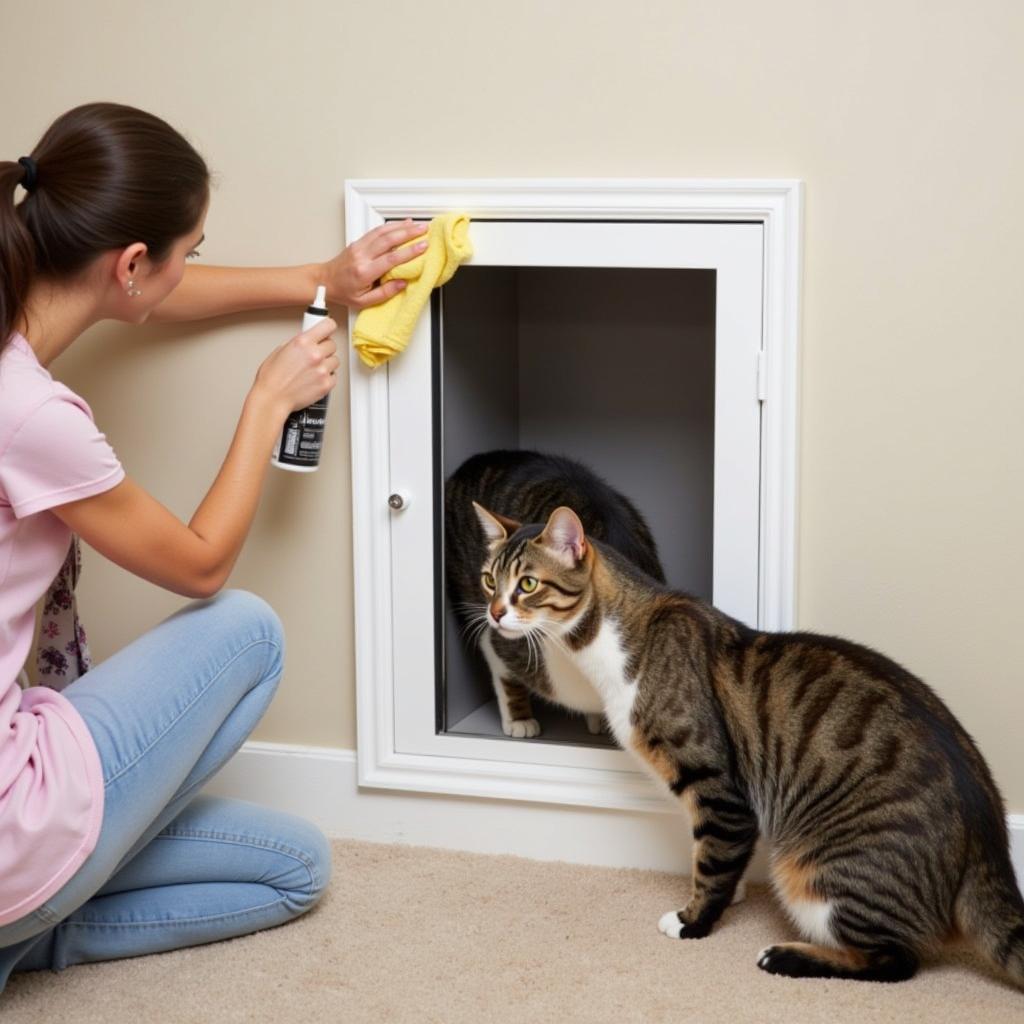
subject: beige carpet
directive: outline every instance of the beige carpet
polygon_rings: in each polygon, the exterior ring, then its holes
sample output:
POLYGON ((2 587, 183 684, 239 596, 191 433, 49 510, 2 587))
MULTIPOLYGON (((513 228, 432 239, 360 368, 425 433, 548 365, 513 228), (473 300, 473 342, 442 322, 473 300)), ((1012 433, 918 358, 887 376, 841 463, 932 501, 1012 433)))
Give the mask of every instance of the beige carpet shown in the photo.
POLYGON ((534 1024, 538 1022, 760 1024, 911 1022, 978 1024, 1024 1021, 1024 994, 987 975, 966 955, 924 968, 911 982, 898 985, 785 979, 766 975, 755 967, 756 954, 765 945, 794 936, 767 891, 754 889, 748 901, 731 909, 710 937, 699 941, 671 941, 656 930, 660 914, 679 905, 687 880, 662 873, 618 870, 336 840, 334 882, 319 907, 287 926, 230 941, 156 956, 14 976, 0 1001, 1 1024, 180 1022, 339 1022, 359 1024, 534 1024))

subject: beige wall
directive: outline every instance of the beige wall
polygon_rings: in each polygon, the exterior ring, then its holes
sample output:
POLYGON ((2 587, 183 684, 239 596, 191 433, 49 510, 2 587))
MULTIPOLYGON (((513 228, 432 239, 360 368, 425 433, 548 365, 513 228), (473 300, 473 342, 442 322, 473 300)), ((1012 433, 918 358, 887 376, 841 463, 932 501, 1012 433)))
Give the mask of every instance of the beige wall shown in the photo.
MULTIPOLYGON (((1024 65, 1024 7, 1015 0, 825 3, 808 0, 685 2, 346 3, 337 0, 48 3, 36 6, 3 0, 2 55, 7 91, 0 131, 0 151, 11 160, 29 150, 53 116, 82 101, 111 98, 153 110, 186 132, 219 175, 202 256, 210 263, 283 264, 325 258, 343 242, 342 183, 346 177, 457 176, 794 177, 806 181, 798 611, 800 627, 844 634, 876 646, 925 677, 950 703, 986 752, 1012 809, 1024 812, 1024 769, 1019 752, 1024 699, 1022 410, 1024 405, 1024 343, 1020 328, 1024 65)), ((53 371, 85 395, 129 471, 184 519, 189 517, 215 474, 257 364, 296 326, 299 310, 184 329, 97 328, 56 364, 53 371)), ((332 401, 324 468, 309 478, 275 472, 231 584, 259 591, 280 611, 289 637, 288 669, 279 697, 256 735, 259 739, 347 747, 355 745, 347 407, 343 386, 332 401)), ((95 652, 105 656, 181 604, 178 600, 87 555, 84 596, 95 652)))

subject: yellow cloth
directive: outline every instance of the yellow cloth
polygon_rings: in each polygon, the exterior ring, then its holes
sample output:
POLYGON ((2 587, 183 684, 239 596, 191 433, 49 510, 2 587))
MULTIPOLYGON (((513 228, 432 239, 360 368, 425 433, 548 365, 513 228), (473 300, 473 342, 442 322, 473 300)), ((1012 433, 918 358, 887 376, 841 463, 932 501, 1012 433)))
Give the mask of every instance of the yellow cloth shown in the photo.
POLYGON ((406 348, 418 318, 433 288, 448 282, 460 264, 471 257, 472 249, 468 236, 469 217, 463 213, 449 213, 433 218, 427 232, 428 248, 419 256, 388 271, 381 279, 382 283, 397 277, 409 282, 404 289, 380 305, 365 308, 358 314, 353 331, 353 343, 362 361, 369 367, 379 366, 406 348))

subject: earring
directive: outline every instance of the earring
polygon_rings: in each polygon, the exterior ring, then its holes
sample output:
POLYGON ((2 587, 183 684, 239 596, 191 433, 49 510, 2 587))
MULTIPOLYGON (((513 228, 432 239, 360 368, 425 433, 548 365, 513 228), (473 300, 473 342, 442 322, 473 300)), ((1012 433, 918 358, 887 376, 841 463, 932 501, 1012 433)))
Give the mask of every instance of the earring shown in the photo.
POLYGON ((133 297, 138 296, 142 294, 141 290, 134 287, 134 280, 130 280, 126 283, 128 284, 127 293, 129 297, 133 297))

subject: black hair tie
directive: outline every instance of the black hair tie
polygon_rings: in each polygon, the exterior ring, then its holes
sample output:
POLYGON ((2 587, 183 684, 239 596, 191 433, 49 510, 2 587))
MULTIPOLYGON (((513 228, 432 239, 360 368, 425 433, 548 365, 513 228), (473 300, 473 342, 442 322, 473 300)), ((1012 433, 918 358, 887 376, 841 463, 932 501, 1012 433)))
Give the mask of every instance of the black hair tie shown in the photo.
POLYGON ((31 193, 35 190, 38 179, 38 169, 34 160, 30 157, 20 157, 18 163, 24 168, 25 173, 21 183, 26 192, 31 193))

